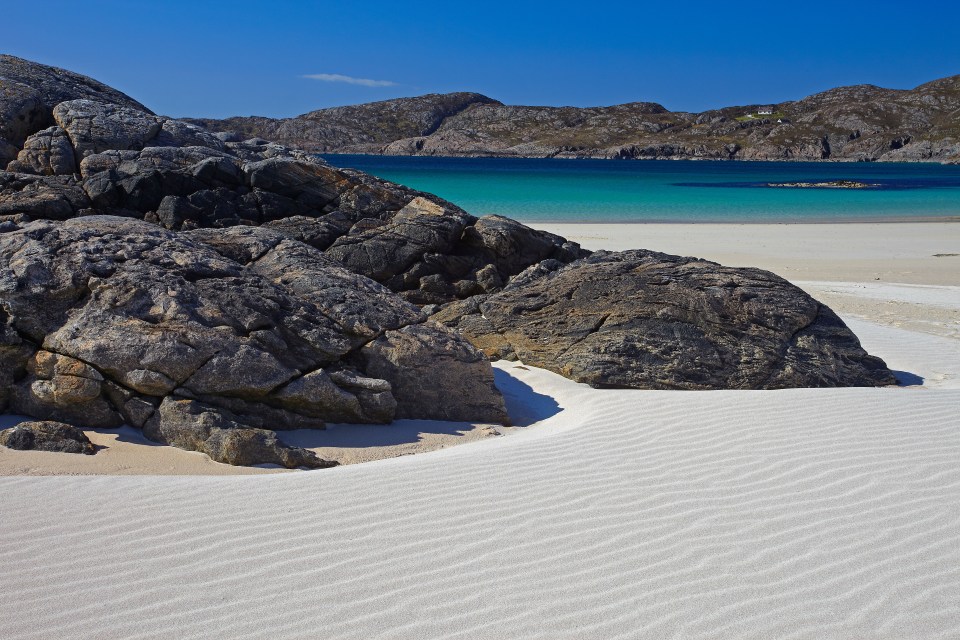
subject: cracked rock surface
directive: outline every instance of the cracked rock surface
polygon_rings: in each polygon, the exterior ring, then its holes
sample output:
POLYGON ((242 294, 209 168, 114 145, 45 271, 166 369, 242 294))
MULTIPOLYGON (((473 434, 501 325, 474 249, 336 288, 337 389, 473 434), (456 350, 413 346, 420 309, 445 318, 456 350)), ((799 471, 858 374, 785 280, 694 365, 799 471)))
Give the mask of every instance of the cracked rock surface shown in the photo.
POLYGON ((31 450, 92 455, 96 453, 96 448, 81 430, 68 424, 52 421, 22 422, 14 427, 0 431, 0 446, 21 450, 31 450))
POLYGON ((503 401, 493 384, 489 363, 462 337, 426 320, 424 313, 372 280, 350 272, 312 247, 265 228, 240 227, 176 233, 145 222, 108 216, 91 216, 60 222, 37 221, 0 236, 0 296, 7 339, 0 355, 4 370, 16 371, 7 392, 10 411, 48 419, 65 420, 93 427, 115 427, 126 422, 165 442, 209 453, 214 459, 232 463, 309 461, 303 458, 227 453, 248 444, 264 451, 277 449, 252 432, 240 440, 222 438, 215 429, 271 429, 323 428, 325 421, 383 423, 399 417, 507 422, 503 401), (413 376, 435 391, 426 403, 413 376), (401 339, 412 331, 421 338, 412 349, 401 339), (379 365, 387 359, 405 364, 392 367, 379 365))
POLYGON ((759 269, 725 267, 708 261, 637 250, 622 252, 598 252, 573 264, 547 263, 529 269, 501 292, 470 304, 451 305, 433 317, 455 327, 492 357, 514 357, 597 387, 627 387, 649 389, 768 389, 798 387, 872 386, 896 384, 882 360, 866 353, 854 335, 831 310, 782 278, 759 269))

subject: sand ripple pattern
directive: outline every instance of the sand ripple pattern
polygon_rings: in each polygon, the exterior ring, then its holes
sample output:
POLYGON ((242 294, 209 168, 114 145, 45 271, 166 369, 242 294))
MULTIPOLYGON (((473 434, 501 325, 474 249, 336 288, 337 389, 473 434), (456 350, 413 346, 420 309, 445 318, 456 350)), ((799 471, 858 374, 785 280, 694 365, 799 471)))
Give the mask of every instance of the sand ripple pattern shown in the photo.
MULTIPOLYGON (((310 473, 252 477, 91 477, 3 478, 0 488, 0 638, 544 638, 959 638, 960 619, 960 390, 889 389, 756 392, 675 392, 597 391, 552 378, 564 410, 522 434, 429 454, 310 473)), ((518 378, 545 374, 504 367, 518 378)))

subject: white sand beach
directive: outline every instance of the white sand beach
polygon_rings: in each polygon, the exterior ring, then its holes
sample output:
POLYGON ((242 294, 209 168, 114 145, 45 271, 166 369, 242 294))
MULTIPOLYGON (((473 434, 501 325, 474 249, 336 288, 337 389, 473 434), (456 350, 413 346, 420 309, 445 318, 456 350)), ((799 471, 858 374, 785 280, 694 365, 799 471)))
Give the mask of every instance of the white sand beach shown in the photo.
POLYGON ((544 225, 590 248, 646 248, 771 269, 830 305, 854 330, 868 351, 885 359, 903 384, 892 388, 692 392, 596 390, 520 363, 496 362, 497 379, 517 428, 406 422, 386 427, 335 427, 325 434, 289 434, 291 441, 331 455, 339 443, 344 462, 374 461, 309 472, 228 467, 196 454, 147 443, 133 430, 89 434, 103 449, 93 456, 0 450, 0 637, 7 638, 690 638, 960 638, 960 223, 816 225, 544 225))

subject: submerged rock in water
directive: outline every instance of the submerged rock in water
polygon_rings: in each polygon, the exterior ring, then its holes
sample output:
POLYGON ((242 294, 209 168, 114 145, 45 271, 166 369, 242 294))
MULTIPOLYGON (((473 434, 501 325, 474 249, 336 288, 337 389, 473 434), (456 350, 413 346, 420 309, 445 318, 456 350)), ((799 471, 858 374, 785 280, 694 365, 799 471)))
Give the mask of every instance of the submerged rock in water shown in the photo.
POLYGON ((767 183, 766 187, 777 188, 808 188, 831 189, 865 189, 876 188, 882 185, 875 183, 868 183, 859 181, 847 180, 835 180, 833 181, 809 182, 793 182, 767 183))

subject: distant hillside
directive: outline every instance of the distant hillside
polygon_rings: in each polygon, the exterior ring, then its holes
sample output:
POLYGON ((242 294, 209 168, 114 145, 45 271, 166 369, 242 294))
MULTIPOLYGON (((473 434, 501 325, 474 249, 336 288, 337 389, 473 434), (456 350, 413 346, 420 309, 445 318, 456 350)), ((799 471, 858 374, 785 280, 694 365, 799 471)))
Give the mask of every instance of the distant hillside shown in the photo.
POLYGON ((836 88, 795 101, 766 105, 743 105, 698 113, 672 112, 657 104, 640 102, 593 108, 510 106, 475 93, 437 94, 320 110, 289 119, 238 117, 222 120, 192 119, 196 123, 215 131, 234 131, 243 137, 260 137, 316 152, 404 155, 626 158, 682 158, 771 160, 929 161, 960 162, 960 75, 927 83, 911 90, 895 90, 866 85, 836 88))
POLYGON ((191 122, 216 131, 234 131, 247 137, 255 136, 317 152, 333 152, 346 148, 376 149, 396 140, 431 135, 448 119, 475 105, 501 105, 501 103, 476 93, 452 93, 448 94, 431 94, 423 96, 317 110, 294 118, 276 119, 261 117, 236 117, 223 120, 186 119, 191 122))

